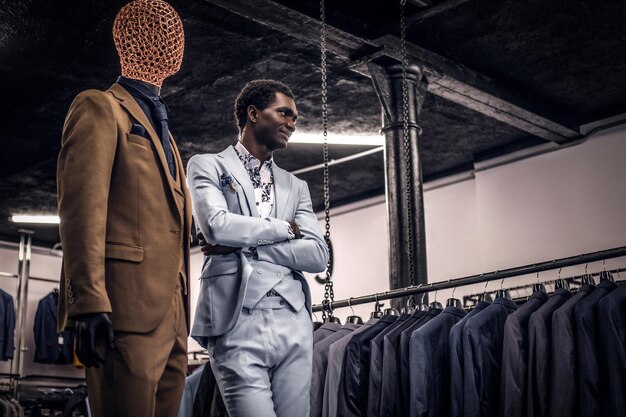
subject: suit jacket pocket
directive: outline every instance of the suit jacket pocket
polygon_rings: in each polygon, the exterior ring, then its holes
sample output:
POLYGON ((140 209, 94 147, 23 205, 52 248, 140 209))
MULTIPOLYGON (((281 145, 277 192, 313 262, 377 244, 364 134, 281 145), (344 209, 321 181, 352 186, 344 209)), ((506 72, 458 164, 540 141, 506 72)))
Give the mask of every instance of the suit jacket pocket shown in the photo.
POLYGON ((122 243, 108 242, 105 245, 105 258, 122 260, 139 263, 143 261, 144 257, 144 248, 137 246, 122 243))
POLYGON ((147 149, 151 148, 150 147, 150 141, 149 139, 142 136, 133 134, 132 133, 127 136, 127 141, 132 144, 141 146, 147 149))

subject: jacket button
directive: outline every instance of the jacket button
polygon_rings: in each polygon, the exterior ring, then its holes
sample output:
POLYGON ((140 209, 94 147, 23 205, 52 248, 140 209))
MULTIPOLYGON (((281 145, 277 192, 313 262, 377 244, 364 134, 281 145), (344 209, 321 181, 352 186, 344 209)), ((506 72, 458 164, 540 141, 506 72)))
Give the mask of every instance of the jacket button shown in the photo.
POLYGON ((257 272, 258 274, 262 274, 262 270, 260 269, 258 269, 257 272))
POLYGON ((282 273, 278 273, 277 275, 280 279, 281 277, 282 279, 283 275, 282 273))

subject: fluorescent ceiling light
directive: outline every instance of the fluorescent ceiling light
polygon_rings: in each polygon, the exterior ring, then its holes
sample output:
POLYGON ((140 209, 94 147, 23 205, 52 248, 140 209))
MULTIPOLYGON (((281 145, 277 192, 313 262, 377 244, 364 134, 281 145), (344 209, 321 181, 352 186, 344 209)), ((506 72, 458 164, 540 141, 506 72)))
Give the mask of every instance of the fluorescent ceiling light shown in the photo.
POLYGON ((53 215, 11 215, 11 221, 15 223, 41 224, 59 224, 60 220, 59 216, 53 215))
MULTIPOLYGON (((351 145, 374 146, 384 146, 384 137, 380 135, 336 135, 328 134, 328 145, 351 145)), ((323 135, 320 133, 294 133, 289 140, 289 144, 295 143, 318 144, 323 144, 323 135)))

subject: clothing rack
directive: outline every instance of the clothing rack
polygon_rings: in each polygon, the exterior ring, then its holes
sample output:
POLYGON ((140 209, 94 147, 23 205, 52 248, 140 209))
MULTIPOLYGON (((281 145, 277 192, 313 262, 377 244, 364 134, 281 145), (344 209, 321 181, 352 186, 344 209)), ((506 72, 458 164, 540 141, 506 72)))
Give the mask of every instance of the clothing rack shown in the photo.
POLYGON ((548 280, 538 280, 532 283, 510 287, 503 287, 496 290, 491 290, 484 292, 475 293, 463 296, 463 305, 467 305, 468 302, 476 303, 480 297, 486 294, 491 295, 493 299, 497 291, 514 292, 519 293, 525 290, 526 294, 522 295, 518 295, 515 299, 532 295, 533 286, 537 283, 547 285, 555 285, 560 280, 566 281, 569 285, 573 285, 577 287, 584 285, 581 279, 584 276, 594 277, 599 276, 604 272, 611 274, 618 274, 622 272, 626 272, 626 268, 618 268, 616 269, 608 270, 592 273, 586 273, 582 275, 566 277, 548 280))
POLYGON ((32 242, 33 231, 20 228, 20 241, 18 245, 3 243, 0 247, 18 251, 18 263, 17 274, 0 272, 0 278, 17 279, 16 300, 15 351, 15 356, 11 364, 11 370, 9 374, 0 375, 0 377, 9 378, 14 382, 12 396, 19 399, 21 387, 35 383, 40 380, 53 381, 49 385, 61 387, 67 386, 67 382, 84 382, 84 378, 69 377, 53 375, 25 375, 24 368, 27 350, 25 344, 26 318, 30 280, 54 284, 57 289, 60 280, 30 276, 30 267, 33 252, 49 255, 54 254, 51 250, 43 252, 39 249, 33 249, 32 242))
POLYGON ((327 305, 317 304, 313 306, 312 311, 317 312, 324 310, 331 311, 335 309, 403 297, 464 286, 483 283, 512 277, 532 274, 549 270, 590 263, 608 259, 626 256, 626 246, 582 254, 565 258, 556 259, 534 264, 463 277, 440 282, 408 287, 362 296, 332 302, 327 305))

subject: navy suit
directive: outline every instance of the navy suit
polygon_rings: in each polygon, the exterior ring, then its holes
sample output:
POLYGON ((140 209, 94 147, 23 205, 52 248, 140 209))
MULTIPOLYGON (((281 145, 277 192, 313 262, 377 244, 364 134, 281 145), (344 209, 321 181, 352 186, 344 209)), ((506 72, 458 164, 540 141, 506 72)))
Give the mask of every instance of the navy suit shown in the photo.
POLYGON ((513 301, 505 298, 496 298, 492 304, 476 315, 468 320, 464 327, 463 335, 464 353, 464 417, 498 417, 500 372, 504 330, 504 326, 508 316, 518 308, 513 301))
POLYGON ((578 397, 576 344, 574 315, 574 310, 577 304, 595 290, 595 285, 583 285, 575 295, 553 313, 552 318, 552 346, 550 360, 551 371, 549 416, 554 417, 577 417, 579 413, 577 401, 578 397))
POLYGON ((626 383, 626 285, 621 285, 601 301, 599 308, 599 362, 601 397, 601 415, 615 417, 626 417, 626 398, 624 391, 626 383))
POLYGON ((13 359, 14 353, 14 340, 15 318, 15 310, 13 298, 11 295, 0 289, 0 323, 2 327, 0 334, 0 360, 6 360, 13 359))
POLYGON ((409 412, 410 384, 409 365, 410 367, 410 340, 412 333, 441 313, 444 309, 430 309, 425 312, 415 312, 413 317, 419 317, 419 319, 403 331, 402 332, 400 338, 400 345, 399 349, 400 353, 400 388, 399 390, 400 398, 398 410, 398 415, 406 416, 409 412))
POLYGON ((401 403, 400 380, 401 365, 400 360, 400 341, 402 332, 411 326, 425 314, 415 313, 400 325, 385 335, 383 345, 383 369, 381 381, 380 394, 381 399, 380 404, 380 416, 393 416, 398 415, 401 403))
POLYGON ((445 417, 449 415, 449 390, 450 386, 449 361, 449 330, 466 315, 465 311, 459 308, 450 306, 444 309, 442 313, 424 325, 413 333, 410 340, 410 401, 409 405, 411 417, 445 417))
POLYGON ((593 292, 578 303, 574 310, 574 315, 576 324, 577 358, 578 369, 579 405, 581 417, 600 417, 600 400, 598 362, 598 353, 597 349, 598 341, 597 329, 598 309, 602 299, 617 287, 616 283, 606 280, 601 282, 593 292))
POLYGON ((368 385, 370 369, 370 342, 374 337, 390 325, 395 322, 398 317, 396 316, 385 315, 377 322, 365 330, 353 336, 346 348, 342 370, 342 377, 340 392, 340 397, 338 401, 338 416, 342 417, 357 416, 365 416, 367 411, 368 395, 368 385))
POLYGON ((551 325, 553 312, 571 298, 572 294, 567 290, 561 288, 556 290, 547 301, 530 316, 528 332, 529 336, 528 361, 527 417, 548 417, 550 392, 550 355, 551 325))
POLYGON ((36 348, 34 362, 50 364, 68 364, 73 362, 73 355, 74 337, 72 331, 66 330, 61 333, 57 333, 57 319, 58 303, 59 293, 53 292, 40 300, 35 317, 34 332, 36 348))
POLYGON ((468 319, 474 316, 484 309, 489 306, 489 302, 480 301, 470 312, 451 328, 449 335, 450 365, 450 417, 462 417, 464 409, 463 394, 463 374, 464 370, 463 351, 463 329, 468 319))
MULTIPOLYGON (((378 334, 370 343, 370 372, 368 386, 368 394, 367 417, 378 417, 381 404, 381 391, 383 379, 384 367, 383 361, 384 351, 384 339, 387 334, 401 326, 403 326, 411 315, 409 314, 403 314, 392 324, 378 334)), ((383 400, 388 401, 385 397, 383 400)))
POLYGON ((526 417, 526 412, 528 367, 528 348, 529 344, 528 333, 528 323, 531 315, 548 300, 548 294, 542 291, 537 291, 516 311, 509 315, 506 321, 504 331, 501 383, 501 415, 509 417, 526 417))

